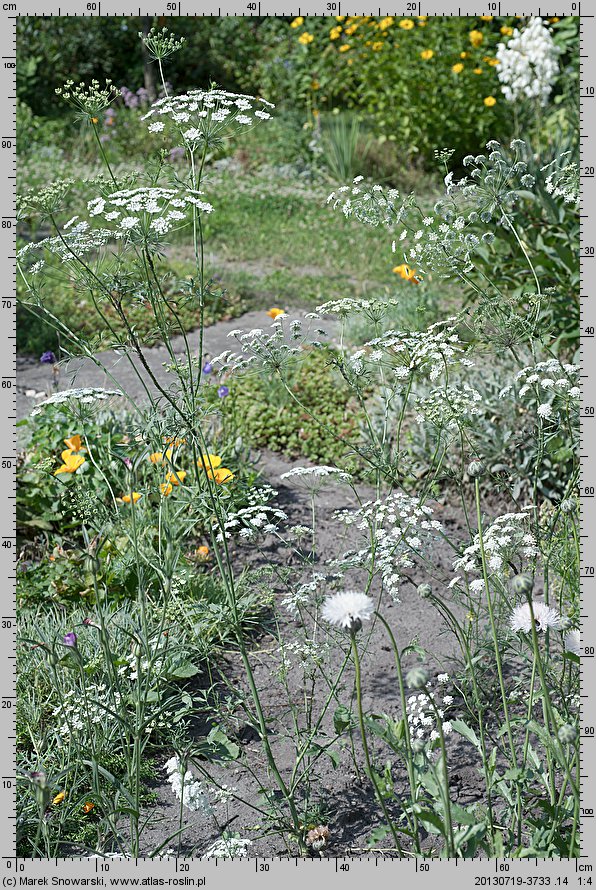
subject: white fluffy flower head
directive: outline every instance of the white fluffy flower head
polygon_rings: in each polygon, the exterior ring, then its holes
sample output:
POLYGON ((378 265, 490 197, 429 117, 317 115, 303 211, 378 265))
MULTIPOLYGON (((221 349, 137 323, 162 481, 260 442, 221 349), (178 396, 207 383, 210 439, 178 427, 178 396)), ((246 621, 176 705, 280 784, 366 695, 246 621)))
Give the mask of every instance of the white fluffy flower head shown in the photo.
POLYGON ((516 607, 513 611, 510 617, 510 626, 514 632, 519 632, 530 633, 532 626, 531 612, 533 612, 537 632, 545 632, 550 629, 555 630, 564 630, 566 623, 556 608, 551 607, 540 601, 533 601, 531 609, 529 603, 524 603, 516 607))
POLYGON ((332 596, 325 601, 322 610, 322 618, 332 625, 355 632, 361 628, 363 620, 369 620, 374 612, 374 601, 367 594, 351 591, 346 591, 332 596))

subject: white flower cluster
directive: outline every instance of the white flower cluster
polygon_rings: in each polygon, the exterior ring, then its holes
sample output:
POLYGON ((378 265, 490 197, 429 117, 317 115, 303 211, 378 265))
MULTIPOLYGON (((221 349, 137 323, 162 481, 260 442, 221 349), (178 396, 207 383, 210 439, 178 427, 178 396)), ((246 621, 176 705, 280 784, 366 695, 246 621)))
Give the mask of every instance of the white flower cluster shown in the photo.
POLYGON ((390 368, 397 381, 407 383, 416 375, 434 381, 447 372, 448 368, 458 363, 468 367, 474 363, 462 356, 464 349, 453 324, 453 317, 430 326, 426 331, 388 331, 380 337, 367 342, 364 346, 349 358, 348 363, 353 373, 357 375, 364 374, 370 365, 385 365, 390 368))
POLYGON ((193 152, 201 143, 206 143, 215 136, 221 137, 225 132, 248 128, 261 120, 271 119, 271 113, 266 109, 271 109, 275 106, 261 98, 228 92, 220 89, 194 90, 182 95, 162 98, 156 102, 142 119, 151 119, 148 129, 153 133, 160 133, 168 127, 180 136, 184 144, 193 152))
POLYGON ((495 54, 499 62, 497 72, 503 94, 508 101, 516 102, 523 96, 532 99, 538 99, 542 105, 546 105, 559 71, 558 57, 559 53, 549 30, 540 17, 533 17, 522 31, 516 29, 507 44, 500 43, 495 54))
POLYGON ((459 429, 465 424, 470 424, 474 416, 482 413, 478 403, 482 401, 482 395, 464 380, 463 387, 458 387, 450 385, 442 389, 433 390, 427 397, 416 399, 416 408, 418 412, 416 418, 418 422, 428 421, 437 427, 453 430, 459 429))
POLYGON ((401 218, 404 205, 398 206, 400 195, 397 189, 391 188, 386 190, 380 184, 369 187, 361 184, 365 177, 357 176, 353 181, 352 186, 342 186, 328 196, 327 204, 332 203, 334 209, 340 209, 346 218, 354 216, 361 222, 374 227, 381 225, 390 227, 398 223, 401 218))
POLYGON ((310 492, 314 493, 320 490, 328 483, 343 483, 350 484, 352 481, 350 474, 335 467, 322 465, 311 467, 294 467, 290 470, 280 475, 280 479, 302 488, 310 492))
POLYGON ((212 205, 202 200, 200 191, 192 190, 179 191, 175 189, 156 187, 140 187, 115 192, 105 197, 97 197, 87 203, 87 209, 91 217, 99 217, 107 223, 113 224, 118 231, 126 233, 141 231, 161 235, 165 234, 186 221, 189 207, 194 206, 199 212, 208 213, 213 211, 212 205))
MULTIPOLYGON (((519 388, 517 392, 518 398, 534 404, 537 415, 543 423, 547 421, 551 423, 559 422, 567 412, 578 410, 581 391, 578 385, 579 367, 570 363, 562 364, 556 359, 550 359, 532 366, 527 366, 517 373, 515 381, 519 388)), ((500 391, 499 398, 505 398, 515 389, 511 384, 500 391)))
POLYGON ((78 257, 98 251, 115 238, 120 238, 124 236, 124 232, 115 232, 110 229, 99 229, 91 228, 88 222, 82 221, 73 226, 74 220, 70 220, 71 227, 62 232, 60 236, 50 237, 28 243, 18 250, 17 257, 19 263, 29 259, 29 254, 33 254, 35 261, 27 269, 28 274, 37 274, 45 267, 44 251, 58 257, 62 263, 76 262, 78 257))
POLYGON ((542 168, 542 171, 550 170, 545 181, 545 190, 555 198, 561 198, 565 204, 579 205, 581 192, 580 181, 580 169, 577 163, 573 162, 565 163, 562 166, 559 161, 570 153, 565 152, 561 157, 542 168))
POLYGON ((515 607, 510 617, 510 623, 511 629, 515 632, 519 632, 530 633, 532 626, 532 613, 537 632, 545 632, 550 629, 555 630, 563 630, 567 625, 567 620, 561 616, 557 609, 552 607, 541 601, 533 600, 531 610, 529 603, 525 602, 515 607))
POLYGON ((180 759, 175 755, 167 761, 164 767, 174 795, 182 804, 186 808, 192 811, 200 811, 207 816, 212 810, 207 796, 203 791, 201 783, 197 780, 189 770, 184 771, 180 759))
MULTIPOLYGON (((528 529, 534 508, 531 504, 518 513, 508 513, 496 518, 490 526, 483 531, 483 545, 489 572, 504 578, 507 574, 509 561, 521 558, 534 559, 539 553, 535 537, 528 529)), ((464 550, 463 556, 454 562, 454 569, 477 573, 481 571, 481 551, 479 538, 477 534, 473 543, 464 550)), ((484 580, 471 581, 470 587, 475 593, 484 589, 484 580)), ((460 579, 455 577, 450 583, 450 587, 456 586, 460 579)))
POLYGON ((279 524, 287 520, 287 514, 276 508, 261 504, 247 506, 228 516, 224 523, 224 533, 220 530, 216 537, 219 542, 223 542, 223 533, 227 540, 237 535, 243 541, 254 541, 258 538, 276 531, 279 524))
MULTIPOLYGON (((253 368, 262 368, 276 371, 285 366, 291 357, 299 353, 302 345, 307 343, 312 346, 321 346, 319 341, 307 339, 309 332, 304 330, 301 319, 290 319, 285 314, 275 320, 267 331, 258 328, 247 331, 236 329, 229 332, 228 337, 234 337, 241 348, 243 354, 234 353, 230 350, 226 350, 212 359, 212 363, 222 370, 244 371, 253 368)), ((310 320, 318 318, 317 314, 311 313, 305 317, 310 320)), ((319 335, 326 336, 324 331, 316 331, 319 335)))
MULTIPOLYGON (((414 242, 404 254, 404 258, 407 263, 415 266, 423 272, 431 270, 448 278, 455 272, 469 273, 473 268, 472 253, 479 248, 482 242, 489 243, 494 236, 490 231, 481 236, 470 230, 477 218, 449 212, 444 213, 443 218, 425 217, 422 221, 422 227, 417 229, 410 238, 414 242)), ((405 229, 399 236, 400 241, 404 241, 409 234, 405 229)))
POLYGON ((121 398, 122 392, 92 387, 76 388, 68 390, 63 390, 53 394, 43 401, 37 404, 30 414, 33 416, 39 415, 43 409, 49 406, 62 405, 73 408, 79 403, 86 405, 90 405, 98 402, 102 402, 116 396, 121 398))
MULTIPOLYGON (((86 696, 82 696, 79 690, 72 689, 65 691, 60 702, 53 712, 53 716, 60 718, 63 722, 57 726, 58 733, 64 737, 70 736, 73 730, 81 731, 86 729, 88 724, 103 725, 107 730, 114 719, 105 706, 100 703, 107 700, 108 691, 105 684, 89 684, 86 689, 86 696)), ((119 692, 113 692, 112 704, 118 706, 121 702, 121 696, 119 692)))
POLYGON ((338 315, 343 318, 347 317, 353 314, 363 314, 373 320, 377 320, 383 317, 386 313, 388 307, 398 305, 398 300, 368 300, 360 299, 344 298, 342 299, 329 301, 316 307, 317 313, 324 315, 329 314, 338 315))
MULTIPOLYGON (((407 701, 406 711, 408 724, 412 741, 416 739, 425 742, 439 740, 439 732, 437 728, 437 721, 440 720, 443 734, 448 736, 452 731, 452 725, 447 718, 448 710, 453 706, 453 696, 444 693, 442 688, 439 694, 432 691, 411 695, 407 701)), ((449 680, 449 675, 439 675, 443 679, 440 686, 444 686, 449 680)))
POLYGON ((367 546, 361 550, 344 554, 336 563, 345 568, 364 568, 374 572, 379 571, 388 592, 394 600, 398 601, 398 587, 401 580, 400 571, 414 567, 414 557, 432 546, 435 537, 444 531, 439 520, 432 519, 433 511, 428 505, 420 504, 419 500, 399 492, 392 492, 383 500, 364 503, 359 509, 338 511, 335 516, 346 525, 354 525, 374 538, 374 546, 367 546))
POLYGON ((219 839, 213 843, 203 855, 202 858, 206 859, 213 858, 219 858, 228 859, 237 857, 245 859, 248 855, 248 847, 252 845, 253 841, 230 835, 224 835, 219 839))
MULTIPOLYGON (((281 603, 293 617, 297 616, 301 608, 320 603, 322 596, 320 589, 327 580, 325 576, 319 573, 314 573, 310 581, 303 583, 286 595, 281 603)), ((308 529, 309 534, 312 531, 308 529)))

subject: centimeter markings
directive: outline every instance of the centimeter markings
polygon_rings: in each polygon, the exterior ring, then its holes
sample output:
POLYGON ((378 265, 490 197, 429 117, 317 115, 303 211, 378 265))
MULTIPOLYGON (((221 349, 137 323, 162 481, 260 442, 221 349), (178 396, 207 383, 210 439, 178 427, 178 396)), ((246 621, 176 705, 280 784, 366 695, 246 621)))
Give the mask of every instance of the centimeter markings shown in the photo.
POLYGON ((389 862, 373 855, 319 861, 276 858, 240 863, 200 862, 202 877, 170 879, 166 876, 195 870, 196 861, 162 859, 107 862, 74 858, 50 860, 16 860, 16 548, 16 476, 17 450, 16 409, 17 398, 16 319, 16 20, 18 16, 162 16, 168 18, 214 16, 360 14, 343 4, 324 0, 312 12, 300 7, 280 12, 266 9, 266 3, 229 0, 224 8, 196 9, 190 0, 163 3, 165 8, 124 11, 107 0, 79 4, 76 0, 64 0, 51 10, 44 1, 0 3, 0 37, 3 83, 0 93, 0 192, 2 199, 0 218, 0 265, 6 290, 1 292, 0 359, 0 420, 6 421, 0 452, 0 576, 2 595, 0 603, 0 710, 0 826, 0 869, 5 887, 27 883, 22 874, 45 876, 51 867, 69 874, 99 875, 98 886, 110 883, 103 873, 151 867, 150 875, 166 875, 153 881, 201 886, 207 884, 206 872, 216 880, 224 877, 213 869, 240 867, 236 876, 246 884, 249 871, 261 881, 279 879, 279 863, 283 863, 284 879, 291 879, 292 865, 325 871, 325 876, 342 875, 343 882, 357 887, 374 866, 376 879, 395 880, 395 867, 407 866, 417 879, 435 887, 437 868, 448 885, 460 886, 465 871, 479 885, 544 885, 578 887, 591 885, 589 857, 596 844, 596 797, 593 790, 596 773, 596 703, 594 665, 596 650, 596 616, 591 608, 596 589, 596 556, 593 552, 596 517, 596 355, 592 340, 596 340, 596 315, 588 292, 596 271, 596 55, 591 50, 596 44, 596 18, 582 11, 580 2, 561 3, 558 11, 527 3, 522 11, 508 12, 500 2, 465 4, 457 8, 441 9, 439 4, 408 2, 402 13, 380 9, 361 14, 378 15, 536 15, 579 15, 580 21, 580 150, 582 190, 579 261, 581 277, 580 302, 582 406, 580 415, 582 468, 580 494, 581 528, 581 615, 582 619, 581 696, 581 767, 582 809, 581 824, 582 854, 578 860, 440 860, 389 862))

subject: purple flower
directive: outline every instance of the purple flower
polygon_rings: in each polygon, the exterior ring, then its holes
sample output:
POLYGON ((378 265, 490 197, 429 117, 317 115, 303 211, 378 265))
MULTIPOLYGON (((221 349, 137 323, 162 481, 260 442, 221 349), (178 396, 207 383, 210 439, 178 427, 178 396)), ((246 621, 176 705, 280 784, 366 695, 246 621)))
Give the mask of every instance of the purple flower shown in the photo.
POLYGON ((132 470, 133 466, 132 460, 128 457, 123 457, 123 462, 127 470, 132 470))
POLYGON ((40 363, 45 364, 56 364, 57 360, 55 354, 51 350, 47 350, 49 351, 44 352, 40 358, 40 363))
POLYGON ((212 373, 213 369, 212 364, 208 361, 206 361, 203 366, 202 370, 204 374, 208 375, 212 373))
POLYGON ((222 399, 226 398, 229 394, 229 389, 227 386, 223 385, 218 388, 217 392, 218 396, 222 399))
POLYGON ((63 636, 63 644, 68 647, 75 648, 77 644, 77 635, 73 632, 69 632, 63 636))

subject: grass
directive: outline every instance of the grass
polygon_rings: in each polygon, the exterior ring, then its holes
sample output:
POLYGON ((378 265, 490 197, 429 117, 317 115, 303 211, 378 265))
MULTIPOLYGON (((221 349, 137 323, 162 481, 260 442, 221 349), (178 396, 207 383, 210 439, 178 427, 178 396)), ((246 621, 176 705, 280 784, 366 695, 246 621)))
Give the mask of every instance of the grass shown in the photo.
MULTIPOLYGON (((214 204, 215 212, 205 219, 206 269, 213 279, 214 295, 207 308, 207 323, 240 315, 249 309, 274 305, 311 308, 330 299, 387 294, 393 296, 404 290, 404 283, 391 272, 396 259, 376 232, 342 216, 325 204, 333 185, 305 181, 296 170, 264 166, 246 170, 234 160, 215 168, 205 189, 207 198, 214 204), (312 238, 313 231, 325 236, 312 238)), ((72 328, 90 340, 96 350, 110 348, 110 338, 99 322, 87 292, 79 292, 60 267, 44 275, 43 303, 57 318, 68 318, 72 328)), ((176 300, 177 312, 186 331, 197 328, 198 307, 181 296, 181 283, 195 272, 192 252, 184 243, 187 233, 182 231, 172 243, 162 265, 162 273, 168 276, 167 292, 176 300)), ((20 353, 35 355, 59 345, 55 333, 20 305, 18 309, 17 348, 20 353)), ((156 324, 152 313, 144 302, 130 303, 127 312, 142 342, 149 346, 156 342, 156 324)), ((82 216, 89 196, 87 181, 99 173, 95 167, 82 165, 73 189, 82 216)), ((22 160, 19 188, 39 187, 35 155, 22 160)), ((109 306, 106 313, 117 335, 123 334, 123 326, 109 306)), ((74 174, 73 159, 63 162, 65 176, 74 174)), ((41 235, 33 229, 22 234, 34 239, 41 235)), ((117 174, 123 175, 127 168, 121 165, 117 174)), ((58 172, 53 160, 53 177, 58 172)), ((19 298, 26 296, 20 288, 19 298)))

